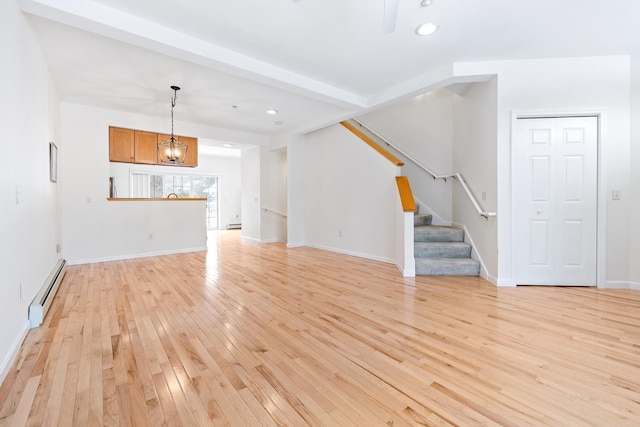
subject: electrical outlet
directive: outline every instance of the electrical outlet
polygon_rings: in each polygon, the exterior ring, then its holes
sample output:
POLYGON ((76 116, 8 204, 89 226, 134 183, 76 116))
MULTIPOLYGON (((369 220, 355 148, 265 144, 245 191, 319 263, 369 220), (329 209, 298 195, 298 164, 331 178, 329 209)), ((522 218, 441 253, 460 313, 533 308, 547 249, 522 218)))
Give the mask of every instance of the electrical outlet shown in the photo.
POLYGON ((148 236, 148 240, 152 240, 154 239, 153 234, 149 233, 148 236))
POLYGON ((612 190, 612 200, 620 200, 621 198, 621 194, 620 190, 612 190))
POLYGON ((20 187, 16 186, 15 191, 15 204, 18 205, 20 204, 20 193, 19 188, 20 187))
POLYGON ((338 232, 338 237, 342 237, 342 232, 340 229, 338 232))
POLYGON ((486 201, 486 191, 482 191, 482 200, 485 201, 486 201))
POLYGON ((61 251, 61 245, 62 244, 58 243, 56 245, 56 253, 60 253, 61 251))

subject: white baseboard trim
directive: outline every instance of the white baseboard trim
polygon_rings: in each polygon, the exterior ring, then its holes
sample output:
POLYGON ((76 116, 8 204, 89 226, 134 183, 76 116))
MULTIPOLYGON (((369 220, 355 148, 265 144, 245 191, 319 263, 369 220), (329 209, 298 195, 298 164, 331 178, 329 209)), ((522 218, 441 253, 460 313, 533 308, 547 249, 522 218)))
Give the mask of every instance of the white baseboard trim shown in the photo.
POLYGON ((194 252, 207 251, 207 246, 202 247, 188 248, 173 250, 160 251, 141 253, 117 255, 113 256, 84 259, 73 259, 67 260, 67 265, 76 265, 103 262, 116 261, 130 259, 142 258, 166 255, 185 253, 194 252))
POLYGON ((517 285, 517 283, 511 279, 497 279, 496 283, 498 287, 516 287, 517 285))
POLYGON ((263 240, 247 237, 242 237, 241 240, 242 242, 256 244, 278 243, 282 243, 282 241, 281 240, 276 238, 272 239, 263 240))
POLYGON ((412 269, 403 269, 402 265, 398 262, 396 260, 395 264, 399 271, 402 273, 403 277, 416 277, 415 267, 412 269))
POLYGON ((241 240, 242 242, 247 243, 256 244, 260 244, 261 242, 259 239, 243 236, 242 235, 241 240))
POLYGON ((604 285, 599 288, 606 289, 621 289, 640 290, 640 283, 631 281, 607 281, 604 285))
POLYGON ((319 245, 307 244, 306 246, 314 248, 331 252, 338 253, 346 255, 353 256, 360 258, 368 259, 396 265, 396 261, 390 258, 352 251, 336 248, 319 245))
POLYGON ((496 277, 489 275, 485 268, 481 268, 480 275, 480 277, 489 282, 497 286, 498 286, 498 280, 496 277))
POLYGON ((26 337, 29 331, 29 324, 28 319, 24 325, 22 331, 21 330, 11 347, 5 359, 0 366, 0 386, 3 383, 10 371, 19 353, 20 348, 26 337))
POLYGON ((286 246, 288 248, 295 248, 307 246, 303 243, 287 243, 286 246))

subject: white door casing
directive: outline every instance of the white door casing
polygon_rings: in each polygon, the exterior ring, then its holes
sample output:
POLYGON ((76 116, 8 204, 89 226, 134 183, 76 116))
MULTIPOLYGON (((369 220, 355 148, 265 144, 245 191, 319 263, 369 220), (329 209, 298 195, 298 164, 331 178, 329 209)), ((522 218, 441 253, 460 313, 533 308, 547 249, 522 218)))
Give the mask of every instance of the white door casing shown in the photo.
POLYGON ((530 118, 516 120, 514 156, 515 214, 514 232, 516 236, 514 249, 515 263, 514 277, 517 284, 596 286, 597 202, 597 189, 598 117, 563 117, 558 118, 530 118))

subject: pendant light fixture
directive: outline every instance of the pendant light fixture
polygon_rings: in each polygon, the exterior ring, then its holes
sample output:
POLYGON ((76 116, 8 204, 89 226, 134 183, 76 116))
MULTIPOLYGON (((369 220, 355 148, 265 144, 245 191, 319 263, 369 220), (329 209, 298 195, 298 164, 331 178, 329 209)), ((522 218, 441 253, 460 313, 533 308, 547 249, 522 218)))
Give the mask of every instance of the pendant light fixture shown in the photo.
POLYGON ((174 116, 173 112, 177 98, 177 92, 181 88, 177 86, 171 86, 171 88, 174 92, 174 95, 171 99, 171 134, 168 140, 158 143, 158 152, 161 164, 175 165, 182 164, 185 162, 187 150, 187 146, 176 139, 174 135, 174 116))

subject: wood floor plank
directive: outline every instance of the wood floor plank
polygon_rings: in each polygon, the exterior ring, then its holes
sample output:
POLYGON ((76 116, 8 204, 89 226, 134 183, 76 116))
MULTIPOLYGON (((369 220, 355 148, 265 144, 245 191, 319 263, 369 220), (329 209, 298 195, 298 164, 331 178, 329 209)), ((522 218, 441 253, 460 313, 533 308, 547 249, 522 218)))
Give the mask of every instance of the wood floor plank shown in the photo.
POLYGON ((640 291, 543 287, 497 288, 479 278, 457 277, 402 278, 393 265, 307 248, 288 249, 282 244, 256 245, 242 242, 239 230, 211 232, 208 251, 74 266, 69 267, 44 324, 28 334, 13 367, 0 388, 0 425, 227 426, 450 426, 489 425, 640 426, 640 291))
POLYGON ((10 420, 11 422, 8 426, 13 427, 23 426, 26 425, 30 410, 33 403, 38 385, 40 381, 40 376, 36 376, 29 378, 23 392, 22 392, 20 400, 10 420))

